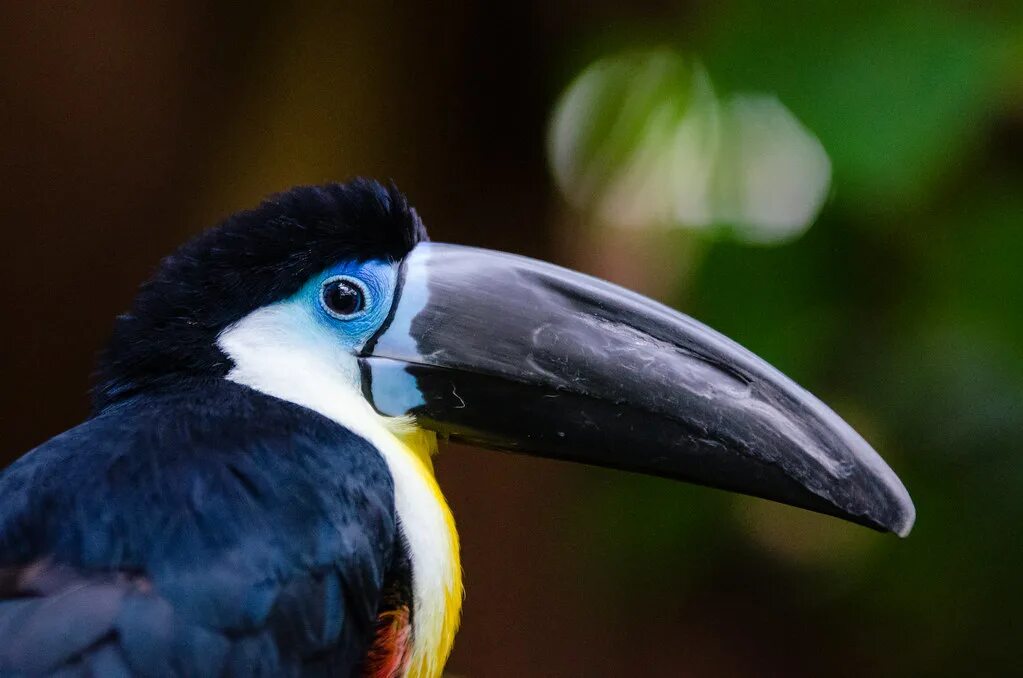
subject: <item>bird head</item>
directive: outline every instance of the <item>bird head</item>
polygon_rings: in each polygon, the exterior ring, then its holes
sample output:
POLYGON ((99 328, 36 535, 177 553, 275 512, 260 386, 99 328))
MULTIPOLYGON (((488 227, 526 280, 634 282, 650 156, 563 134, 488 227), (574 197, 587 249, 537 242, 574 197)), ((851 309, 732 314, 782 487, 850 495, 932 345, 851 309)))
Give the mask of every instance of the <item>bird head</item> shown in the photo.
POLYGON ((489 250, 429 242, 421 220, 398 191, 358 179, 350 183, 292 189, 200 235, 162 263, 155 277, 143 286, 131 311, 118 319, 112 341, 102 360, 95 404, 102 409, 142 391, 171 387, 185 380, 232 378, 250 385, 269 384, 301 405, 337 396, 386 420, 405 422, 476 446, 586 463, 683 480, 757 496, 844 518, 877 529, 906 535, 914 522, 915 509, 902 483, 871 446, 827 406, 757 356, 686 315, 618 286, 537 260, 489 250))

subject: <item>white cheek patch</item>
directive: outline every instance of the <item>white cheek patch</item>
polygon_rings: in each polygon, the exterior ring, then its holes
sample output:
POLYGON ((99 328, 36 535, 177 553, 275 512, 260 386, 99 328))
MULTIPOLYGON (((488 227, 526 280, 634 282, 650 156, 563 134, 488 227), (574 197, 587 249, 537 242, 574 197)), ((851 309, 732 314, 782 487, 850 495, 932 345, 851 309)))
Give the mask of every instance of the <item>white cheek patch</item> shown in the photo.
POLYGON ((360 378, 356 356, 345 349, 299 302, 285 301, 258 309, 223 331, 218 338, 218 346, 233 360, 235 367, 226 378, 267 393, 310 407, 325 395, 321 390, 328 385, 343 386, 358 393, 360 378))

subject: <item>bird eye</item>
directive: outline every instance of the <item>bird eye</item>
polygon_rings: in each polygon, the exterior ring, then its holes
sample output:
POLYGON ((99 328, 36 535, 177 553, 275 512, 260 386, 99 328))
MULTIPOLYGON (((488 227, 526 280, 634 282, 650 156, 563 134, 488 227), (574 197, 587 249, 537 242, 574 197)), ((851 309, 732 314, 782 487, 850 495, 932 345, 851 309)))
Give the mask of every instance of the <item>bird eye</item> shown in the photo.
POLYGON ((337 277, 326 281, 322 286, 321 295, 321 303, 328 313, 338 319, 350 319, 360 314, 365 310, 366 302, 366 293, 362 284, 352 278, 344 277, 337 277))

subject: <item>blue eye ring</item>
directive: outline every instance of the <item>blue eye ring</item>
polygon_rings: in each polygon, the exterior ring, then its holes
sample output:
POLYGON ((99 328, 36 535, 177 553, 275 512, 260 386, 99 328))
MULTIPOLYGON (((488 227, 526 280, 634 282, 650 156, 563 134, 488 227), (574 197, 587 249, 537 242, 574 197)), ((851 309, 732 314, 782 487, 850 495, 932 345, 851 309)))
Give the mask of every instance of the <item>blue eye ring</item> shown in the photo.
POLYGON ((371 296, 365 283, 351 275, 337 275, 326 279, 321 283, 319 297, 320 305, 327 314, 336 319, 346 321, 361 317, 367 313, 370 305, 371 296))

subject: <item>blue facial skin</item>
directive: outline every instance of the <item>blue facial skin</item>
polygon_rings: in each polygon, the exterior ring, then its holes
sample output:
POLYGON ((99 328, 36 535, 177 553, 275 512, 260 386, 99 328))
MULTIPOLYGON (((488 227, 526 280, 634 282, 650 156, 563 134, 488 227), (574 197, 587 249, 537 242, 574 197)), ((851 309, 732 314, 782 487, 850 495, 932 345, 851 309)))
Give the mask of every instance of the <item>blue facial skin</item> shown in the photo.
POLYGON ((384 322, 392 306, 397 274, 397 264, 380 260, 362 261, 351 261, 339 263, 310 280, 293 298, 312 312, 311 316, 320 328, 328 330, 334 339, 340 342, 343 348, 357 354, 384 322), (352 281, 364 291, 364 308, 351 316, 343 317, 334 316, 325 306, 322 293, 325 283, 340 277, 352 281))
MULTIPOLYGON (((381 260, 351 261, 339 263, 312 279, 286 303, 295 305, 302 309, 301 322, 310 322, 309 331, 311 335, 327 334, 342 352, 358 355, 385 321, 393 305, 397 280, 398 264, 381 260), (359 285, 364 292, 364 306, 362 311, 349 316, 339 317, 330 311, 324 303, 323 292, 325 284, 340 277, 359 285)), ((372 403, 379 413, 386 416, 403 416, 425 403, 414 376, 399 361, 383 361, 368 367, 369 372, 380 378, 370 378, 372 403)), ((411 293, 406 285, 405 294, 411 293)))

